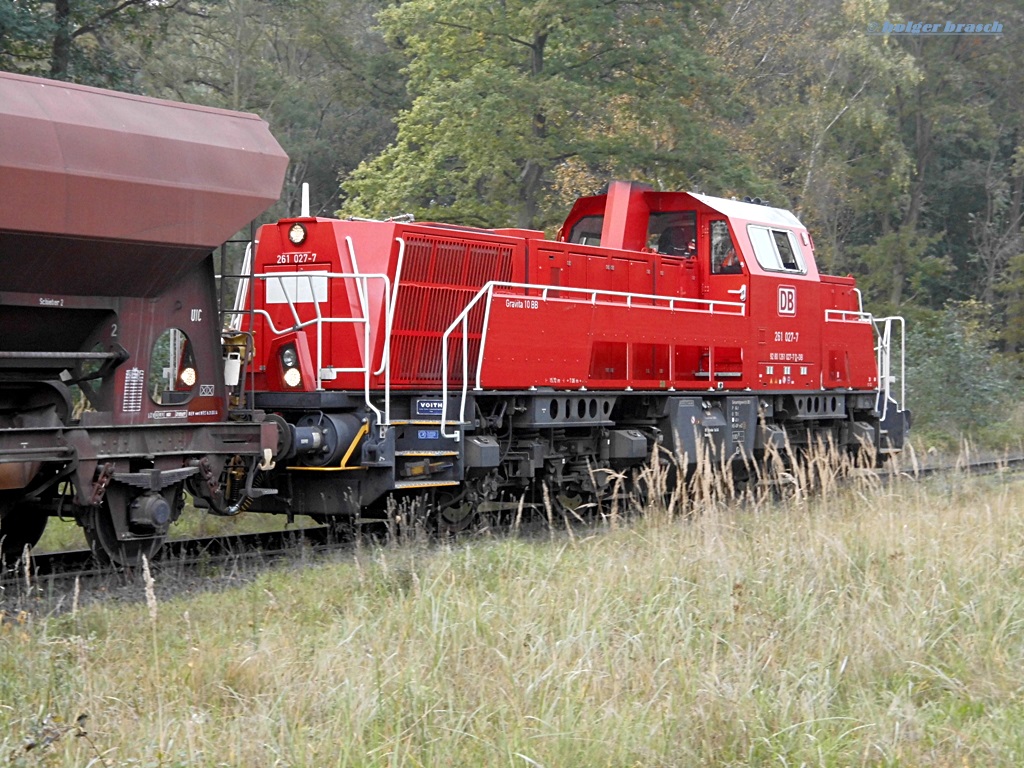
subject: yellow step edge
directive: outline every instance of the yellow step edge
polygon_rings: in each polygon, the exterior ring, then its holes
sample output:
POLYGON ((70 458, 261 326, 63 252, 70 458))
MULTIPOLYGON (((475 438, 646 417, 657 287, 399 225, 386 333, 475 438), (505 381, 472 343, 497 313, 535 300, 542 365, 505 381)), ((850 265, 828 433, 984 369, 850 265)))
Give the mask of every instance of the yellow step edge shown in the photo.
POLYGON ((460 485, 462 481, 452 480, 447 481, 396 481, 394 485, 395 489, 404 489, 421 488, 440 487, 460 485))
POLYGON ((451 456, 459 456, 459 451, 395 451, 395 456, 420 457, 451 456))

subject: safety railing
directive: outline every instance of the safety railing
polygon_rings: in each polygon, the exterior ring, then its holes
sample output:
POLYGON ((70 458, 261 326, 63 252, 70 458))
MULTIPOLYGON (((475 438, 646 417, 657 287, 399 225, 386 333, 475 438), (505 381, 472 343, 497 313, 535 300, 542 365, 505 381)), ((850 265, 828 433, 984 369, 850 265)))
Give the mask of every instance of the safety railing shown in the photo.
MULTIPOLYGON (((400 247, 396 259, 396 266, 394 279, 391 288, 390 303, 386 308, 386 324, 387 332, 384 344, 380 368, 373 375, 380 375, 389 371, 390 359, 391 330, 394 323, 394 316, 398 291, 402 273, 406 248, 406 241, 400 237, 394 238, 400 247)), ((346 236, 346 243, 354 264, 356 264, 354 249, 351 238, 346 236)), ((388 374, 388 382, 391 376, 388 374)))
MULTIPOLYGON (((295 324, 281 328, 277 326, 272 315, 265 309, 256 307, 252 313, 264 318, 269 331, 277 336, 315 326, 316 350, 316 389, 321 391, 324 378, 332 378, 341 373, 363 373, 364 404, 375 414, 379 427, 390 425, 390 355, 389 342, 393 314, 391 310, 392 300, 391 282, 388 275, 381 273, 343 273, 314 271, 294 271, 254 274, 253 279, 269 282, 276 280, 295 324), (332 361, 327 366, 324 359, 323 328, 329 324, 361 324, 363 328, 363 364, 356 366, 335 366, 332 361), (349 317, 327 317, 323 315, 317 296, 314 280, 339 281, 355 280, 361 315, 349 317), (379 371, 372 371, 373 350, 371 346, 372 319, 369 312, 368 285, 371 280, 383 283, 384 346, 379 371), (296 305, 297 290, 289 292, 285 279, 295 279, 297 289, 299 279, 304 279, 312 301, 297 303, 313 305, 314 317, 302 320, 296 305), (384 375, 384 413, 372 402, 370 385, 371 375, 384 375)), ((353 259, 353 267, 359 268, 353 259)))
POLYGON ((873 316, 869 313, 857 310, 849 310, 825 309, 825 323, 835 322, 848 323, 873 324, 873 316))
POLYGON ((903 410, 905 401, 905 320, 900 315, 874 319, 876 334, 876 359, 878 374, 878 396, 879 402, 875 409, 880 411, 882 422, 886 418, 889 401, 895 402, 898 410, 903 410), (899 399, 893 398, 893 386, 897 381, 897 376, 893 373, 892 362, 893 345, 898 342, 894 337, 894 326, 898 326, 899 364, 898 380, 899 386, 899 399))
POLYGON ((834 322, 853 323, 872 324, 874 319, 871 313, 865 312, 863 308, 863 298, 860 289, 855 287, 853 291, 857 298, 858 310, 825 309, 825 323, 834 322))
POLYGON ((472 310, 482 301, 486 300, 475 369, 474 390, 481 390, 480 377, 485 353, 491 308, 496 290, 528 291, 528 293, 509 293, 508 297, 541 302, 574 303, 588 303, 595 306, 604 306, 711 315, 746 316, 746 302, 711 300, 648 294, 637 294, 606 290, 560 286, 548 286, 525 283, 490 281, 481 288, 456 317, 442 335, 442 396, 441 435, 447 438, 455 438, 457 433, 446 433, 449 390, 449 339, 458 327, 462 328, 462 381, 458 423, 464 423, 469 381, 469 317, 472 310), (566 294, 577 297, 568 299, 566 294))
POLYGON ((825 322, 871 324, 875 332, 876 369, 878 373, 878 401, 875 409, 880 411, 882 421, 886 418, 889 401, 895 402, 898 409, 903 410, 905 401, 905 320, 900 316, 892 316, 876 319, 871 313, 863 311, 863 301, 861 291, 855 288, 858 304, 858 310, 825 309, 825 322), (899 325, 899 372, 898 377, 893 373, 892 354, 894 325, 899 325), (899 385, 899 400, 893 398, 893 386, 898 379, 899 385))

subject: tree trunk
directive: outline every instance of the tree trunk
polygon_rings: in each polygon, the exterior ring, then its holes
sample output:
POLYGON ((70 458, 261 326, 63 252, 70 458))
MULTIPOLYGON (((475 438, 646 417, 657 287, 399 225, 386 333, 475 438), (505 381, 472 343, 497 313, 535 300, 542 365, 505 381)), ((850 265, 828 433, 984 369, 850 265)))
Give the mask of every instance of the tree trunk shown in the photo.
MULTIPOLYGON (((527 158, 520 176, 520 202, 517 225, 522 228, 535 228, 539 207, 539 197, 545 168, 537 158, 527 158)), ((530 53, 531 77, 537 80, 543 72, 544 64, 544 52, 548 33, 539 33, 534 36, 533 44, 529 47, 530 53)), ((547 134, 546 125, 546 114, 538 107, 533 116, 531 131, 535 147, 541 146, 547 134)))
POLYGON ((893 282, 891 287, 889 299, 891 304, 894 308, 899 307, 902 300, 902 296, 904 279, 904 265, 902 257, 894 259, 892 273, 893 282))
POLYGON ((54 0, 54 17, 55 29, 52 49, 50 77, 57 80, 66 80, 68 76, 71 44, 70 17, 70 0, 54 0))

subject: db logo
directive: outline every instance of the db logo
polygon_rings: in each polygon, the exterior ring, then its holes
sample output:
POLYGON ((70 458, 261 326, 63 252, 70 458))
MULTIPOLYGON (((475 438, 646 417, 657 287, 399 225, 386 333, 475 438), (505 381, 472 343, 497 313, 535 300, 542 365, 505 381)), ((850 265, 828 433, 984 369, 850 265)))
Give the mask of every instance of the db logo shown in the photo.
POLYGON ((791 286, 782 286, 780 285, 778 289, 778 314, 784 316, 796 316, 796 289, 791 286))

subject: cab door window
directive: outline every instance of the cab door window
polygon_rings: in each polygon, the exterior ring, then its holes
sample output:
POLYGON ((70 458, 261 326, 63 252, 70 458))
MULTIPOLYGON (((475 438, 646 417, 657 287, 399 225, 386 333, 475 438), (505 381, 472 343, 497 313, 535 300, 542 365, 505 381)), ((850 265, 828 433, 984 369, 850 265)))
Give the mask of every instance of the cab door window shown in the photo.
POLYGON ((748 232, 755 257, 762 268, 766 270, 805 274, 806 270, 799 247, 792 232, 787 230, 754 225, 748 225, 748 232))
POLYGON ((713 274, 742 274, 742 267, 738 252, 730 235, 727 222, 723 220, 711 221, 710 233, 711 241, 711 261, 713 274))

